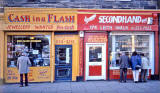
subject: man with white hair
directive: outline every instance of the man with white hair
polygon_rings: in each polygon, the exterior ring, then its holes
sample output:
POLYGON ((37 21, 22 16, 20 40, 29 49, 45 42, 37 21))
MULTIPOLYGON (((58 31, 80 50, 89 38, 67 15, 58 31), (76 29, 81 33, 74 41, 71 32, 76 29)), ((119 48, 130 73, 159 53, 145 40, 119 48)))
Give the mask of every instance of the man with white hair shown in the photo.
POLYGON ((18 57, 17 63, 17 67, 20 74, 20 87, 23 87, 23 73, 25 76, 25 86, 28 86, 28 78, 27 73, 29 72, 29 68, 28 68, 31 64, 31 63, 28 56, 27 57, 25 52, 24 51, 20 57, 18 57))

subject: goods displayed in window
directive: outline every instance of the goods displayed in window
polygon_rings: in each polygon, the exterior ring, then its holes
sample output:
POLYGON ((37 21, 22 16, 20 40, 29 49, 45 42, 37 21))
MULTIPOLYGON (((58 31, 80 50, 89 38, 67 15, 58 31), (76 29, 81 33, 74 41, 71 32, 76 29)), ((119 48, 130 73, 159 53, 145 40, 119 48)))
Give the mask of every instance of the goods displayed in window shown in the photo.
POLYGON ((119 61, 120 57, 122 54, 123 53, 127 53, 127 57, 128 55, 130 59, 131 56, 133 51, 136 51, 140 56, 143 53, 146 57, 147 55, 148 60, 150 57, 149 53, 150 46, 149 48, 150 44, 149 45, 150 41, 149 43, 150 37, 150 35, 136 35, 132 34, 134 35, 113 35, 108 39, 110 39, 109 46, 110 46, 109 51, 110 61, 109 59, 110 63, 110 67, 112 68, 113 67, 119 67, 119 61))
POLYGON ((45 66, 50 66, 50 44, 51 36, 49 35, 29 35, 31 36, 27 35, 26 36, 20 35, 8 35, 7 38, 7 67, 16 67, 17 65, 17 60, 20 55, 21 57, 21 54, 25 52, 27 55, 25 56, 28 56, 30 60, 32 65, 30 66, 34 67, 45 66))

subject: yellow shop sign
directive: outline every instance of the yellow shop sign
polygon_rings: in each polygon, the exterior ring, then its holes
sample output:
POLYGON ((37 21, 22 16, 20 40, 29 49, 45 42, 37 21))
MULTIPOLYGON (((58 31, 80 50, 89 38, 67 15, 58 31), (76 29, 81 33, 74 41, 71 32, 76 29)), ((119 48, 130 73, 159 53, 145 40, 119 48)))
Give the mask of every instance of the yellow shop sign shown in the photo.
POLYGON ((77 29, 77 12, 74 11, 74 12, 70 10, 66 11, 57 11, 59 10, 53 11, 51 9, 49 10, 46 9, 46 12, 44 8, 42 12, 40 8, 39 11, 34 9, 23 10, 17 9, 11 11, 6 9, 8 11, 5 11, 5 29, 10 31, 11 30, 38 30, 45 31, 43 30, 54 31, 52 30, 61 31, 76 31, 77 29))
POLYGON ((75 21, 75 16, 73 15, 64 15, 60 16, 53 14, 46 14, 46 16, 42 16, 30 15, 23 15, 9 14, 8 17, 8 21, 12 23, 12 22, 19 23, 24 22, 28 23, 32 22, 35 23, 39 23, 41 22, 44 23, 42 22, 46 23, 44 22, 51 23, 74 23, 75 21))

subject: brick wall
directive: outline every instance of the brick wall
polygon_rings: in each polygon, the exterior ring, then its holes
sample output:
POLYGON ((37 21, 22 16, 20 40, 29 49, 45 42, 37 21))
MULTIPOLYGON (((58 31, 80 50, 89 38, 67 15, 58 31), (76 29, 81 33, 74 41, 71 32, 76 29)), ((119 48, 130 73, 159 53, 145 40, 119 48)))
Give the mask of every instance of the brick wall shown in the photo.
POLYGON ((5 1, 5 6, 16 7, 45 7, 62 8, 81 8, 94 9, 92 8, 97 9, 157 9, 158 7, 158 3, 156 3, 160 0, 5 0, 4 3, 5 1))

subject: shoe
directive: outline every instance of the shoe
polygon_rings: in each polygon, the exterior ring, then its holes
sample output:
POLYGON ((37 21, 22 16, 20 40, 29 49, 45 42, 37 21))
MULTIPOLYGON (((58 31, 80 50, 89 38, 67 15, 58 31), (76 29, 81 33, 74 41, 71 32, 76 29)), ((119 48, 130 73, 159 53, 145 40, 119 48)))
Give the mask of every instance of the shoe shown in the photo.
POLYGON ((147 82, 145 79, 143 82, 147 82))
POLYGON ((123 82, 126 83, 126 80, 123 82))
POLYGON ((23 85, 18 86, 21 87, 23 87, 23 85))
POLYGON ((138 83, 138 81, 134 81, 134 83, 138 83))
POLYGON ((28 84, 24 85, 27 86, 28 86, 28 84))

